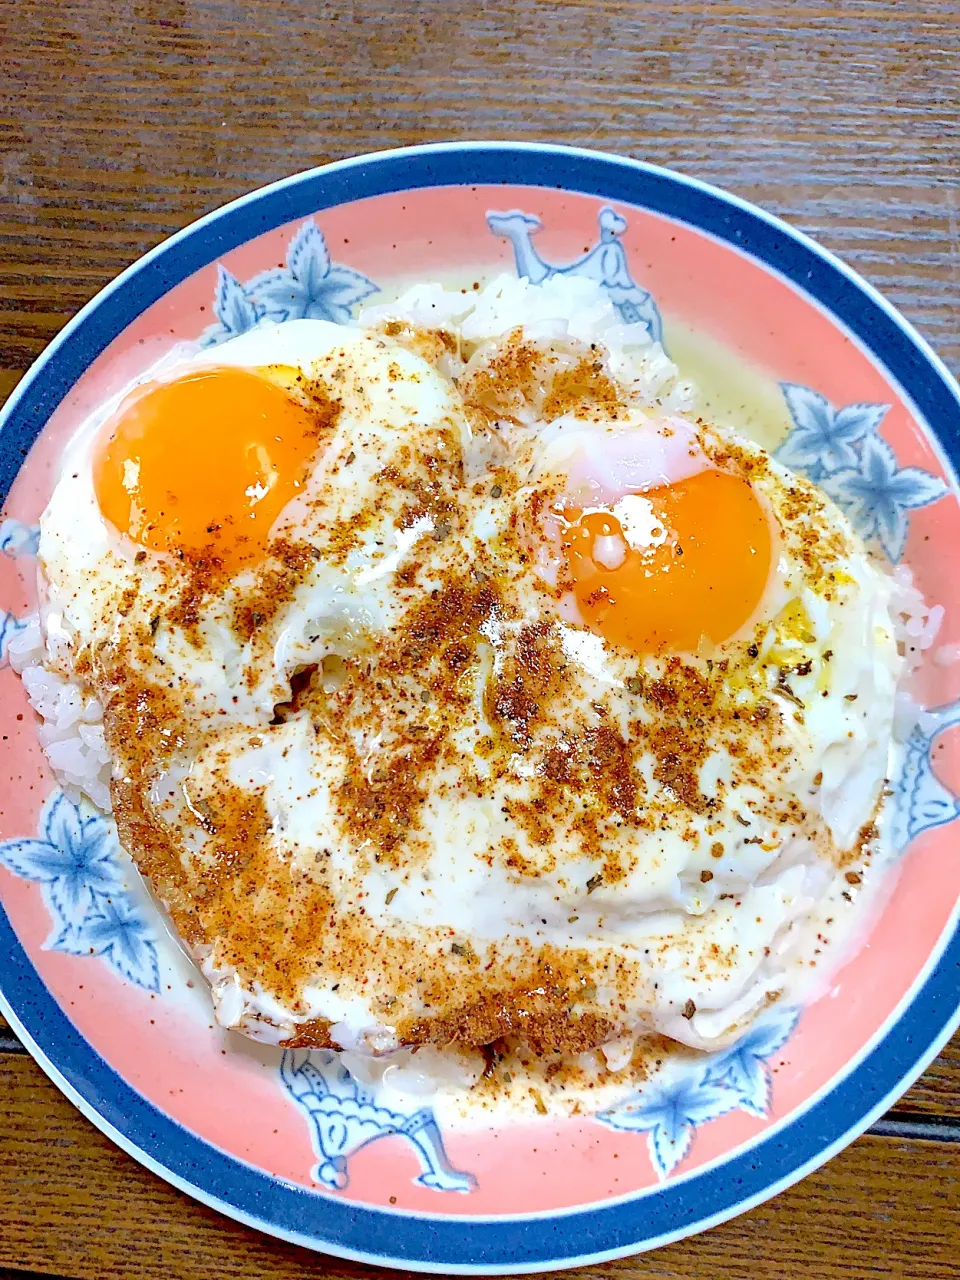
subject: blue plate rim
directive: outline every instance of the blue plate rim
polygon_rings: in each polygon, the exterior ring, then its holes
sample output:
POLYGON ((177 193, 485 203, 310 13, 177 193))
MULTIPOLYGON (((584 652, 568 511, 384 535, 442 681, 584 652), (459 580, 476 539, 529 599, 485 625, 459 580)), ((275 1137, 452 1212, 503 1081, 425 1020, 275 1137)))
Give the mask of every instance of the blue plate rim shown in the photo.
MULTIPOLYGON (((424 1271, 456 1273, 521 1273, 594 1263, 657 1247, 717 1224, 773 1196, 827 1160, 872 1123, 929 1063, 960 1023, 956 978, 960 968, 960 934, 955 913, 924 973, 868 1053, 801 1113, 726 1160, 648 1194, 537 1217, 474 1219, 463 1216, 407 1215, 335 1199, 270 1177, 214 1148, 171 1120, 129 1086, 73 1027, 35 972, 0 906, 0 952, 10 958, 0 983, 0 1008, 45 1071, 79 1109, 122 1148, 178 1188, 241 1222, 295 1243, 358 1261, 424 1271)), ((652 210, 713 236, 778 273, 827 311, 902 389, 954 470, 960 455, 960 391, 938 356, 881 295, 833 255, 765 211, 712 186, 648 163, 594 151, 536 143, 455 142, 372 153, 309 170, 258 189, 202 217, 150 251, 99 292, 53 340, 14 390, 0 417, 0 492, 6 493, 37 433, 86 367, 142 311, 189 274, 264 231, 341 203, 389 192, 445 185, 514 185, 563 189, 652 210)))

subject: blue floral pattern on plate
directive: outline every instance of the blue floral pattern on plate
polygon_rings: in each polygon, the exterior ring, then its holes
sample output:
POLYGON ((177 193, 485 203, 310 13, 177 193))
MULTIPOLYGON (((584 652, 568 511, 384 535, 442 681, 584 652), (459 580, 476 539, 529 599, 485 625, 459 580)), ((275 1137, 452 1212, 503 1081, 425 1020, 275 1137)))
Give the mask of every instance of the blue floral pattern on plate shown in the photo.
POLYGON ((298 318, 322 319, 336 323, 348 323, 352 318, 354 305, 378 291, 378 286, 353 269, 333 263, 323 233, 312 219, 308 219, 294 234, 288 247, 285 267, 262 272, 245 283, 238 281, 222 264, 218 264, 218 281, 212 306, 219 322, 208 328, 201 339, 204 345, 213 345, 247 331, 263 321, 279 323, 298 318))
POLYGON ((351 1155, 373 1142, 396 1135, 406 1138, 415 1148, 424 1168, 415 1183, 439 1191, 470 1192, 477 1186, 474 1175, 453 1169, 448 1159, 432 1108, 415 1106, 405 1113, 383 1105, 344 1068, 337 1054, 330 1051, 285 1050, 280 1069, 281 1081, 292 1099, 306 1115, 310 1124, 312 1145, 319 1160, 312 1174, 317 1182, 328 1189, 343 1189, 349 1183, 348 1162, 351 1155))
POLYGON ((39 542, 40 529, 38 524, 27 524, 15 518, 7 518, 0 523, 0 552, 14 558, 36 556, 39 542))
POLYGON ((901 557, 908 533, 909 513, 945 497, 949 489, 943 480, 917 467, 899 467, 891 446, 876 433, 890 406, 881 404, 856 403, 835 409, 824 396, 805 386, 783 382, 781 386, 794 426, 776 454, 778 460, 816 483, 840 505, 864 539, 879 545, 892 564, 901 557))
POLYGON ((603 1125, 622 1131, 647 1133, 649 1156, 660 1179, 666 1179, 691 1150, 697 1127, 739 1109, 759 1118, 766 1118, 770 1104, 769 1058, 787 1042, 799 1019, 799 1011, 786 1008, 756 1024, 730 1048, 719 1053, 692 1058, 672 1071, 668 1079, 654 1081, 622 1102, 598 1114, 597 1118, 603 1125))
POLYGON ((122 979, 153 992, 160 992, 157 946, 147 915, 125 882, 132 869, 125 872, 113 822, 83 803, 75 804, 59 791, 54 791, 41 809, 37 836, 0 842, 0 864, 16 875, 39 884, 55 926, 45 948, 77 956, 100 958, 122 979))
POLYGON ((556 275, 573 275, 593 279, 602 286, 625 324, 643 324, 653 341, 662 342, 663 336, 661 316, 652 295, 633 280, 624 247, 619 237, 627 230, 627 221, 609 206, 604 206, 598 213, 599 240, 596 245, 574 262, 563 265, 550 264, 541 257, 532 242, 532 237, 542 226, 538 217, 519 210, 504 212, 489 211, 486 216, 488 226, 492 233, 509 241, 513 249, 517 273, 537 285, 556 275))

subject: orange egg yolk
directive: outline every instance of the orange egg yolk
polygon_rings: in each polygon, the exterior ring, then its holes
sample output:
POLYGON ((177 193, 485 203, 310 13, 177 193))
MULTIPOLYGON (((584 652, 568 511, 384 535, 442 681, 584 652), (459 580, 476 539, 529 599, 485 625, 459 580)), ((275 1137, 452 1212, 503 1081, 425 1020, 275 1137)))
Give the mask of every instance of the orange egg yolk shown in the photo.
POLYGON ((262 558, 270 529, 280 512, 302 488, 308 466, 319 445, 316 415, 278 384, 257 373, 238 368, 217 367, 191 373, 171 381, 148 384, 130 395, 103 430, 94 463, 94 487, 102 514, 120 531, 150 550, 193 556, 210 555, 232 570, 262 558))
POLYGON ((610 643, 639 653, 697 650, 703 637, 716 644, 734 635, 754 613, 766 588, 772 555, 769 521, 752 487, 742 476, 710 469, 681 482, 632 496, 633 520, 621 522, 611 509, 565 509, 561 539, 568 579, 585 623, 610 643))

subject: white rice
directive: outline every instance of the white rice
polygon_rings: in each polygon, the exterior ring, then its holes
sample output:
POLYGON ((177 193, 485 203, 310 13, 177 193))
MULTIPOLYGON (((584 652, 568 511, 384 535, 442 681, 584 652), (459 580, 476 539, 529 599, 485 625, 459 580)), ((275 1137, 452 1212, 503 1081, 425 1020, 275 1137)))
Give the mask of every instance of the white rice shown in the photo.
POLYGON ((942 605, 927 606, 922 595, 914 583, 912 571, 906 565, 897 565, 892 572, 894 591, 891 604, 894 620, 898 627, 898 639, 904 647, 904 655, 907 660, 907 674, 911 674, 924 660, 924 654, 933 645, 942 623, 945 611, 942 605))
POLYGON ((905 659, 905 666, 896 700, 894 731, 897 739, 904 743, 915 727, 929 733, 936 726, 937 720, 918 705, 908 689, 909 679, 923 662, 927 652, 933 646, 944 617, 944 606, 927 606, 921 593, 914 583, 911 570, 906 565, 897 565, 891 575, 894 588, 891 601, 891 610, 897 640, 905 659))
POLYGON ((78 684, 46 665, 51 660, 42 636, 39 615, 34 615, 27 624, 7 645, 7 654, 12 668, 21 676, 30 704, 39 716, 38 739, 64 792, 76 803, 84 794, 101 810, 108 813, 111 809, 110 790, 111 762, 104 738, 102 706, 94 696, 85 696, 78 684))

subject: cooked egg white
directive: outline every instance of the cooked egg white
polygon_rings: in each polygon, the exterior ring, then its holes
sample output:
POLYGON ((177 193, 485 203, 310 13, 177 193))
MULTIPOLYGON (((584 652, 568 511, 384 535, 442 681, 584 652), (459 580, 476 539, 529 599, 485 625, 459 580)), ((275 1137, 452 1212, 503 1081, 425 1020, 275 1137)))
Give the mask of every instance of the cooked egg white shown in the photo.
POLYGON ((726 1043, 809 971, 815 912, 876 857, 875 819, 889 765, 900 658, 891 617, 891 586, 835 505, 742 438, 686 419, 642 390, 611 328, 608 349, 538 318, 536 333, 482 322, 482 308, 438 333, 378 316, 378 332, 306 320, 260 328, 163 371, 161 383, 204 374, 238 399, 230 414, 196 421, 195 432, 251 433, 217 481, 238 494, 230 515, 206 511, 204 475, 184 481, 185 460, 140 445, 150 413, 133 395, 77 435, 40 528, 49 664, 103 702, 118 830, 210 982, 219 1021, 263 1039, 383 1055, 403 1045, 475 1046, 504 1041, 571 1060, 604 1044, 620 1070, 638 1038, 656 1031, 700 1049, 726 1043), (264 418, 250 424, 225 370, 246 370, 299 405, 281 441, 264 418), (265 528, 256 505, 283 483, 291 494, 265 528), (154 482, 164 509, 145 509, 147 485, 154 482))

